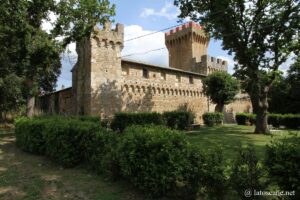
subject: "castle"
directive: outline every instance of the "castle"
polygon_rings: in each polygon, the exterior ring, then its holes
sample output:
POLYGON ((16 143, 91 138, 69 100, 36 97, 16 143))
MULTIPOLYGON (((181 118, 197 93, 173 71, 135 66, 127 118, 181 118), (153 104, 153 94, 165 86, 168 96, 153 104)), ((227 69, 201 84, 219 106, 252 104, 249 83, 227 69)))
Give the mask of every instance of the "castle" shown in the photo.
MULTIPOLYGON (((202 123, 202 114, 209 111, 214 111, 215 107, 203 93, 202 88, 202 79, 214 71, 227 71, 227 62, 223 60, 208 56, 207 51, 209 42, 209 38, 201 26, 193 22, 189 22, 166 33, 165 34, 165 43, 169 52, 169 63, 170 67, 164 67, 148 63, 135 61, 121 58, 121 54, 124 44, 124 26, 121 24, 117 24, 115 29, 111 29, 111 22, 106 22, 102 29, 95 28, 94 33, 91 38, 86 38, 76 44, 76 50, 78 54, 78 60, 72 70, 72 87, 45 95, 40 97, 37 106, 41 111, 52 114, 77 115, 99 115, 103 118, 111 118, 115 112, 159 112, 176 110, 181 109, 190 109, 196 114, 195 123, 202 123)), ((250 112, 251 108, 251 104, 247 95, 239 94, 234 102, 226 106, 225 113, 230 114, 238 112, 250 112)))

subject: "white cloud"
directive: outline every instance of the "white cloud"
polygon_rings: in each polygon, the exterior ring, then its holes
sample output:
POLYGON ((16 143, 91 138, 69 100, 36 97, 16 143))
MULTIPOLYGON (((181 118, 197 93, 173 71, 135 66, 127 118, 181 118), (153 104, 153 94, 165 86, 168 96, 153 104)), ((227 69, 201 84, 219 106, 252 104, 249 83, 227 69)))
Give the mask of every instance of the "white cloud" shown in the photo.
POLYGON ((47 33, 51 33, 49 32, 53 29, 53 25, 57 19, 58 18, 57 15, 56 15, 52 12, 50 12, 48 16, 48 19, 46 19, 42 20, 42 29, 46 31, 47 33))
POLYGON ((164 6, 159 10, 157 11, 151 8, 144 8, 141 14, 139 15, 142 17, 151 17, 149 16, 164 17, 168 19, 168 20, 172 20, 177 19, 177 17, 179 14, 179 9, 172 4, 173 3, 167 2, 166 2, 164 6))
MULTIPOLYGON (((149 50, 157 49, 165 47, 164 38, 165 37, 163 32, 159 32, 159 33, 154 34, 144 37, 126 42, 125 42, 125 46, 122 52, 122 56, 125 56, 124 58, 130 59, 147 62, 160 65, 168 66, 168 53, 167 49, 160 50, 156 51, 151 51, 149 50), (132 54, 136 54, 131 56, 127 56, 126 55, 130 55, 132 54)), ((152 33, 155 31, 145 30, 140 26, 136 25, 131 25, 129 26, 125 26, 125 41, 132 38, 134 38, 143 35, 152 33)))

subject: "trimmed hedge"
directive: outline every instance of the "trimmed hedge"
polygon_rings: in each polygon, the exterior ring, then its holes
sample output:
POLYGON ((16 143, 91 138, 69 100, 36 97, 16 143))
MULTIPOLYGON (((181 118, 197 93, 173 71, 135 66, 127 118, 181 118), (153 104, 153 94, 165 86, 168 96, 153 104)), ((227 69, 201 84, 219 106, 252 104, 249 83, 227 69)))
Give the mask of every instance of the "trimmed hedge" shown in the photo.
POLYGON ((119 176, 120 172, 119 171, 118 162, 116 156, 116 151, 118 144, 120 136, 120 135, 112 131, 103 129, 100 129, 97 133, 93 134, 91 138, 85 142, 85 158, 89 168, 90 168, 99 174, 103 174, 104 173, 109 174, 114 178, 120 177, 119 176))
POLYGON ((255 114, 245 113, 237 113, 235 119, 236 117, 236 121, 238 125, 251 125, 255 124, 256 119, 256 115, 255 114))
POLYGON ((50 120, 48 123, 46 131, 45 129, 44 137, 46 144, 46 155, 60 164, 65 167, 71 167, 75 166, 84 160, 84 146, 91 136, 93 134, 99 129, 99 124, 86 121, 82 121, 74 119, 68 120, 50 120))
POLYGON ((65 167, 72 167, 84 160, 84 143, 89 139, 91 134, 95 133, 99 129, 99 125, 100 124, 86 121, 82 121, 78 119, 70 118, 55 117, 53 118, 48 117, 46 118, 22 119, 16 121, 16 143, 20 148, 24 150, 32 153, 45 155, 49 157, 65 167))
POLYGON ((155 112, 149 113, 125 113, 119 112, 121 113, 115 113, 113 120, 111 124, 111 128, 114 130, 120 131, 122 132, 125 128, 130 126, 133 125, 152 125, 150 124, 157 125, 163 125, 163 121, 162 116, 161 114, 155 112))
POLYGON ((205 125, 209 126, 213 126, 222 124, 222 123, 224 119, 224 115, 223 113, 215 112, 207 112, 202 115, 203 119, 205 125))
POLYGON ((195 147, 191 146, 187 140, 186 135, 181 132, 160 126, 149 126, 145 127, 139 126, 133 126, 126 129, 119 144, 118 151, 118 158, 121 171, 123 176, 129 180, 137 187, 148 194, 156 197, 168 195, 182 199, 195 199, 199 192, 199 188, 202 188, 201 194, 205 195, 222 197, 223 193, 226 189, 225 182, 224 167, 222 164, 222 155, 219 151, 209 154, 205 154, 195 147))
POLYGON ((123 113, 125 112, 116 113, 112 121, 111 126, 112 129, 118 131, 123 132, 123 130, 127 127, 134 125, 164 125, 170 128, 175 129, 183 130, 187 128, 188 128, 189 125, 193 123, 194 116, 191 112, 183 111, 172 111, 170 112, 166 112, 162 114, 154 112, 142 113, 123 113))
POLYGON ((172 111, 170 112, 164 112, 163 114, 163 118, 165 123, 167 127, 174 129, 176 129, 183 130, 188 128, 193 122, 194 117, 192 113, 191 112, 181 111, 172 111))
POLYGON ((195 199, 199 196, 204 199, 228 199, 229 190, 233 189, 243 197, 242 191, 247 187, 261 188, 262 180, 271 181, 282 190, 294 190, 299 192, 299 175, 300 151, 299 147, 300 138, 289 138, 293 143, 276 143, 267 147, 265 165, 259 165, 252 147, 240 152, 239 156, 230 167, 224 162, 221 150, 212 149, 209 153, 201 151, 196 146, 192 146, 187 140, 186 135, 179 131, 170 129, 163 126, 133 126, 126 128, 122 134, 99 128, 99 124, 72 118, 44 118, 32 119, 22 118, 16 121, 16 133, 17 145, 26 151, 38 154, 44 154, 65 167, 71 167, 85 162, 87 166, 99 173, 110 173, 115 178, 124 178, 146 193, 152 196, 171 196, 177 199, 195 199), (261 170, 269 172, 263 177, 261 170))
MULTIPOLYGON (((275 114, 269 113, 268 116, 268 124, 272 125, 273 127, 277 127, 284 126, 289 129, 295 129, 299 128, 300 124, 300 114, 275 114)), ((237 113, 236 116, 236 121, 238 125, 252 125, 254 124, 256 119, 256 115, 255 114, 243 113, 237 113)))
POLYGON ((15 120, 15 125, 16 145, 22 149, 24 151, 40 155, 46 154, 45 153, 46 148, 45 141, 43 134, 46 128, 47 124, 47 120, 43 119, 37 119, 31 120, 27 118, 23 117, 15 120))

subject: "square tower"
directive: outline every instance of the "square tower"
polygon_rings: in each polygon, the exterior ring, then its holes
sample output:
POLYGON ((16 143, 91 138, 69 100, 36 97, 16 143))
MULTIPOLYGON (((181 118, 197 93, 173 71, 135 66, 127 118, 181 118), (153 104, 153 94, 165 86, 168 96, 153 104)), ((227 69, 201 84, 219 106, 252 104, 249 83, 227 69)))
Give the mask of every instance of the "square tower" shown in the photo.
POLYGON ((76 46, 76 50, 78 54, 78 60, 72 71, 73 92, 76 106, 76 114, 83 115, 101 115, 105 118, 111 113, 113 113, 121 107, 119 100, 120 87, 118 84, 118 80, 120 80, 122 71, 121 64, 121 50, 123 49, 124 37, 124 26, 121 24, 117 24, 115 29, 111 29, 111 22, 107 21, 101 30, 96 26, 91 36, 92 37, 82 39, 82 41, 78 42, 76 46))
POLYGON ((193 22, 189 22, 166 33, 165 36, 165 42, 167 47, 169 51, 169 67, 175 68, 187 71, 192 71, 196 67, 197 63, 201 62, 201 58, 203 55, 207 55, 207 51, 209 42, 209 37, 200 25, 193 22))

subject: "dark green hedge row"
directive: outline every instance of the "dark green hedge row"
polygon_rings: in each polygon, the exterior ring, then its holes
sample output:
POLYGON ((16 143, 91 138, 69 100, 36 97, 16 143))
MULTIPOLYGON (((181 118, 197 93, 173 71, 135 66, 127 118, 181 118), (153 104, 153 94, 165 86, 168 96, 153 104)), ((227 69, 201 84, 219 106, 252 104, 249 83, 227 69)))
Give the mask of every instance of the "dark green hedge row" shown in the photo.
POLYGON ((187 128, 189 125, 193 123, 193 121, 194 117, 192 113, 188 112, 180 111, 174 111, 170 112, 165 112, 162 114, 154 112, 140 113, 123 113, 125 112, 116 113, 112 121, 111 126, 112 130, 117 130, 122 132, 125 128, 134 125, 164 125, 170 128, 182 130, 187 128))
POLYGON ((84 160, 84 145, 91 135, 95 133, 100 127, 98 123, 87 121, 82 121, 78 119, 72 118, 66 118, 56 117, 52 118, 46 117, 48 118, 43 118, 29 119, 23 118, 16 121, 15 131, 16 137, 16 143, 19 147, 25 151, 37 154, 46 155, 60 164, 66 167, 71 167, 76 165, 84 160))
POLYGON ((265 164, 259 163, 253 148, 241 149, 239 154, 230 167, 224 162, 221 150, 213 150, 209 152, 203 152, 188 142, 185 134, 176 130, 169 129, 163 126, 133 126, 126 128, 122 134, 99 128, 98 123, 86 122, 76 119, 21 119, 16 122, 16 131, 17 145, 26 151, 45 155, 64 166, 71 167, 84 162, 92 169, 99 173, 111 174, 115 178, 123 178, 128 180, 139 189, 152 196, 170 196, 177 199, 196 199, 196 196, 206 199, 231 199, 232 195, 244 198, 244 188, 255 188, 264 189, 264 180, 271 181, 285 190, 295 190, 299 193, 299 166, 300 160, 299 139, 292 138, 293 144, 276 143, 267 147, 267 154, 265 164))
POLYGON ((222 123, 224 119, 224 115, 223 113, 215 112, 207 112, 209 113, 205 113, 202 115, 203 119, 205 125, 210 126, 218 125, 222 124, 222 123))
MULTIPOLYGON (((297 129, 300 125, 300 114, 275 114, 269 113, 268 116, 268 124, 269 124, 275 127, 284 126, 287 128, 293 129, 297 129)), ((242 125, 253 125, 255 122, 256 117, 255 114, 243 113, 237 113, 236 116, 236 120, 237 124, 242 125)))
POLYGON ((293 129, 297 129, 300 125, 300 114, 268 114, 268 123, 275 127, 284 126, 287 128, 293 129))
POLYGON ((236 121, 238 125, 252 125, 254 124, 256 119, 256 115, 255 114, 245 113, 237 113, 235 117, 236 121))

